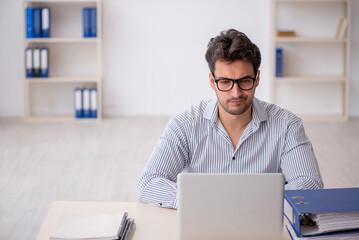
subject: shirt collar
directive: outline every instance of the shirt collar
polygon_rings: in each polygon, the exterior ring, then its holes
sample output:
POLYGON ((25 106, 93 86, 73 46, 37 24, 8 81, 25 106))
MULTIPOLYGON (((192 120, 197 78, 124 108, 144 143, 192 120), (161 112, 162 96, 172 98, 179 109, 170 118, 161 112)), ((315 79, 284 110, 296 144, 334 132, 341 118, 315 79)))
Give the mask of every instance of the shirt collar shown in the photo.
MULTIPOLYGON (((266 111, 260 102, 255 96, 253 99, 253 105, 252 120, 253 122, 258 124, 263 121, 266 121, 268 118, 266 111)), ((218 103, 217 99, 211 99, 208 103, 205 110, 203 115, 205 119, 206 119, 210 120, 211 124, 212 125, 213 125, 217 122, 218 118, 218 103)))

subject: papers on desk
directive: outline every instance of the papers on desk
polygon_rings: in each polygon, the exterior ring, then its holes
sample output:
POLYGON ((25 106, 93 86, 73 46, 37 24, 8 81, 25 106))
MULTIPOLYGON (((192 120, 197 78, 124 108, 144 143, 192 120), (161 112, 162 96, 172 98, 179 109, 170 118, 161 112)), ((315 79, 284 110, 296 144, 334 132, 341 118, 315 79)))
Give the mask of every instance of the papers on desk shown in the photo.
POLYGON ((312 222, 313 226, 302 226, 302 234, 305 235, 310 235, 308 234, 314 235, 322 233, 347 230, 355 229, 359 229, 359 212, 349 212, 347 213, 330 213, 314 214, 310 214, 306 215, 307 219, 312 222))
POLYGON ((90 215, 83 215, 64 213, 54 232, 50 237, 50 240, 80 240, 84 239, 89 240, 93 239, 100 240, 112 240, 117 239, 124 240, 128 239, 131 234, 134 227, 134 219, 130 218, 127 218, 128 214, 126 213, 116 214, 90 215))
POLYGON ((314 236, 302 237, 298 236, 298 235, 294 230, 291 224, 287 224, 286 227, 290 235, 293 240, 338 240, 336 239, 345 240, 355 240, 359 239, 359 230, 350 231, 342 232, 336 232, 319 235, 314 236))

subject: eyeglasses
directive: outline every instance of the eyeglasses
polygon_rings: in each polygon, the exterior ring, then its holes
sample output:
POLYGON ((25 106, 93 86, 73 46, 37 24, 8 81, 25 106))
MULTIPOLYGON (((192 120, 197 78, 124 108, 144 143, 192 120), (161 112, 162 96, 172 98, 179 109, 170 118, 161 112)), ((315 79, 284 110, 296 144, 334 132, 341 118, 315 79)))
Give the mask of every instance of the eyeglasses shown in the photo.
POLYGON ((233 87, 236 82, 238 86, 241 90, 247 91, 253 89, 255 81, 256 81, 257 77, 257 73, 256 72, 255 77, 249 77, 247 76, 242 78, 236 79, 222 78, 216 79, 214 75, 214 73, 212 73, 213 78, 216 83, 218 90, 223 91, 223 92, 230 91, 233 87))

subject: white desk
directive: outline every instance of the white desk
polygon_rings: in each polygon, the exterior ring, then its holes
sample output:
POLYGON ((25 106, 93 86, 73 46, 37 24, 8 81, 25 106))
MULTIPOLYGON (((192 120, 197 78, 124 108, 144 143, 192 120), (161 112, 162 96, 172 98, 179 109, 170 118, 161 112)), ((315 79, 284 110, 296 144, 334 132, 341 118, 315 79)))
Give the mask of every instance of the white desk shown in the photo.
MULTIPOLYGON (((36 240, 48 240, 50 235, 54 230, 61 217, 64 212, 82 214, 96 214, 117 213, 128 212, 129 216, 130 217, 135 219, 136 227, 132 240, 144 240, 142 239, 151 240, 151 239, 158 240, 177 240, 177 212, 176 210, 157 207, 137 202, 73 202, 55 201, 52 205, 38 234, 36 240)), ((291 239, 284 228, 284 240, 289 240, 291 239)))

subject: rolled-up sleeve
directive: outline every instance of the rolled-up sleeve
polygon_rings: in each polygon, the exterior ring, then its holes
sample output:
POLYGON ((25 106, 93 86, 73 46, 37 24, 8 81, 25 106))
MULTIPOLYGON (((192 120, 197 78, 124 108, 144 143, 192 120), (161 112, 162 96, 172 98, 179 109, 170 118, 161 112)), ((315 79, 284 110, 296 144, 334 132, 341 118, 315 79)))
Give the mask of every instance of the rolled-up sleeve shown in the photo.
POLYGON ((283 152, 281 156, 281 168, 284 175, 287 183, 285 186, 285 190, 296 189, 316 189, 323 188, 323 184, 318 165, 314 152, 312 145, 305 133, 304 127, 301 120, 299 120, 288 125, 288 130, 286 136, 283 152))
POLYGON ((141 175, 138 186, 138 197, 139 201, 162 207, 177 208, 177 175, 182 172, 188 161, 188 147, 186 135, 182 125, 177 122, 176 118, 172 118, 166 127, 163 134, 160 138, 151 155, 141 175))

